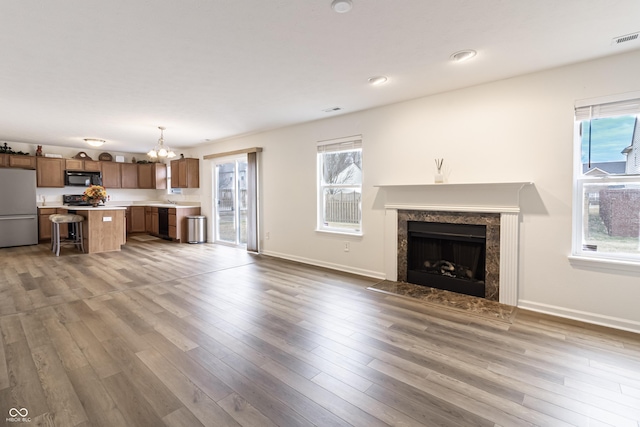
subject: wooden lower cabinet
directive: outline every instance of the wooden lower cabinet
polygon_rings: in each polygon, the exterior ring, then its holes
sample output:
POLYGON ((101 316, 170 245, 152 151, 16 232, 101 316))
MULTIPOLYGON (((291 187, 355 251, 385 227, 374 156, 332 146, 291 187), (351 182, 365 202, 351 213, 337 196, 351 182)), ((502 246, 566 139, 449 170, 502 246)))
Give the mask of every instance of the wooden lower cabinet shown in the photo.
POLYGON ((188 236, 187 216, 200 215, 200 207, 192 207, 188 208, 169 208, 169 236, 174 240, 181 242, 187 242, 188 236))
POLYGON ((151 234, 155 235, 159 235, 159 226, 158 207, 147 207, 148 211, 145 212, 145 215, 148 215, 148 219, 146 223, 146 231, 151 234))
MULTIPOLYGON (((38 210, 38 237, 40 241, 51 240, 51 223, 49 220, 49 216, 53 214, 67 214, 67 209, 50 208, 40 207, 38 210)), ((61 239, 68 237, 68 227, 63 226, 66 224, 62 224, 60 228, 61 239)))
POLYGON ((145 206, 131 206, 126 209, 127 227, 127 233, 131 233, 144 232, 146 231, 145 210, 145 206))

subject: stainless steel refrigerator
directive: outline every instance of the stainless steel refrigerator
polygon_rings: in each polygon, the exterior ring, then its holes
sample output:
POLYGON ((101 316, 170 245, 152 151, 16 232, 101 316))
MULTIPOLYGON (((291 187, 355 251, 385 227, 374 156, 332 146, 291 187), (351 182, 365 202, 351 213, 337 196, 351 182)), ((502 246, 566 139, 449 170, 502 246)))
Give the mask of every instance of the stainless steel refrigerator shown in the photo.
POLYGON ((33 245, 38 243, 38 219, 36 203, 36 170, 0 168, 0 247, 5 247, 33 245))

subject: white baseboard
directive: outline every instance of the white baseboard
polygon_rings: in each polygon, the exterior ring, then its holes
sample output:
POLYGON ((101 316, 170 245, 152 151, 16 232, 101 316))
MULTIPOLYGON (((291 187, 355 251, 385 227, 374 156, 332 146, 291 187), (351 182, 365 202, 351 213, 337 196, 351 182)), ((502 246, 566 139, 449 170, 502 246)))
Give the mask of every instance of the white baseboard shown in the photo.
POLYGON ((557 306, 542 304, 530 301, 522 300, 518 300, 518 307, 529 310, 542 313, 584 322, 597 325, 623 330, 636 333, 640 333, 640 322, 625 319, 582 311, 569 309, 557 306))
POLYGON ((353 274, 369 277, 382 280, 386 279, 384 272, 381 272, 363 269, 353 267, 344 265, 325 262, 293 255, 280 253, 271 251, 261 251, 261 253, 265 255, 288 260, 302 263, 330 269, 353 274))

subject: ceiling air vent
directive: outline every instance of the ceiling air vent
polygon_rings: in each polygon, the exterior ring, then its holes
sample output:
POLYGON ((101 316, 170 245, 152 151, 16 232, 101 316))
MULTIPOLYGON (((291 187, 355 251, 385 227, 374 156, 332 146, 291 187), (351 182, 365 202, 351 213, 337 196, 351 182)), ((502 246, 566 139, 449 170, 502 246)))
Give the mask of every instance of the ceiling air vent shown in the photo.
POLYGON ((342 108, 340 107, 334 107, 330 108, 324 109, 321 111, 328 113, 334 112, 342 110, 342 108))
POLYGON ((623 43, 634 41, 638 40, 640 36, 640 32, 630 34, 616 37, 612 39, 612 45, 617 45, 623 43))

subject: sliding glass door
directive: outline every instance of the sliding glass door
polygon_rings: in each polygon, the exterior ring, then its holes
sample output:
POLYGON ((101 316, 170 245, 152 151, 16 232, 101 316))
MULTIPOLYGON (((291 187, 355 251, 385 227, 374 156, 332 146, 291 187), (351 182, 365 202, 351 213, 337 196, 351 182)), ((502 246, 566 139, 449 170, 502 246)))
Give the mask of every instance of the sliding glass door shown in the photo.
POLYGON ((214 198, 215 202, 215 229, 216 241, 245 247, 247 243, 247 159, 246 155, 240 158, 222 161, 215 166, 214 198))

